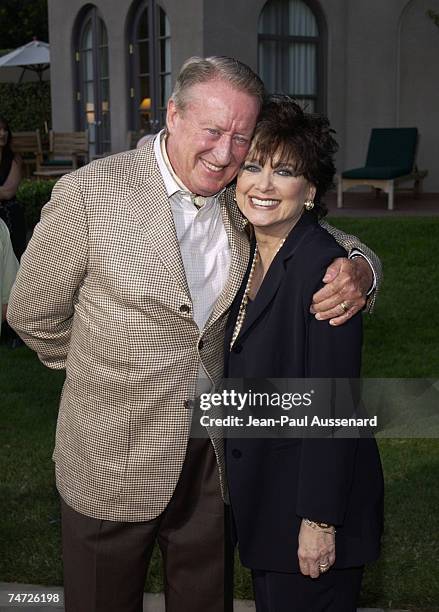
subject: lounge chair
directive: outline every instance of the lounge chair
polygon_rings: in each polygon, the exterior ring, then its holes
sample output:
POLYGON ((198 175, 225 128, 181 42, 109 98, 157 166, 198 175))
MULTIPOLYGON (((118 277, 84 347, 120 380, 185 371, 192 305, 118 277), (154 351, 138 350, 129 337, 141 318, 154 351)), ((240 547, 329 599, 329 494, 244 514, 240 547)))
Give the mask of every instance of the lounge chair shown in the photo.
POLYGON ((404 182, 413 181, 414 196, 418 197, 422 189, 422 181, 429 174, 427 170, 419 171, 415 163, 418 139, 418 133, 417 128, 376 128, 371 131, 366 163, 364 167, 344 171, 338 178, 337 207, 343 208, 343 192, 355 186, 368 185, 378 190, 382 190, 388 194, 388 210, 394 210, 394 195, 395 187, 404 182))

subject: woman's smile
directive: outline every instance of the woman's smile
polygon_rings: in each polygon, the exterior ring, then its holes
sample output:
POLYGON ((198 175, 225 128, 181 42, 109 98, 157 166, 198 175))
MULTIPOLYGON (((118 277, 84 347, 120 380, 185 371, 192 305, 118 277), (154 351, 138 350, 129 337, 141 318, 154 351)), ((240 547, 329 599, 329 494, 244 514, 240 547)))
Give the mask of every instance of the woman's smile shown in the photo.
POLYGON ((250 204, 256 208, 272 209, 277 207, 281 202, 281 200, 277 199, 266 199, 254 196, 249 196, 250 204))

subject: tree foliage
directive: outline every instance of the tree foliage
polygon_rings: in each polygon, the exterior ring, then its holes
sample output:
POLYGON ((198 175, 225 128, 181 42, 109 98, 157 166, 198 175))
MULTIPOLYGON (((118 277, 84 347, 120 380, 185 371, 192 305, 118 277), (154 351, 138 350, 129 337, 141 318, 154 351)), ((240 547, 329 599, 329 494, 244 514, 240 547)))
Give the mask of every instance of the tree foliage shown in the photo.
POLYGON ((23 45, 31 41, 34 36, 38 39, 43 41, 48 42, 48 15, 47 0, 1 0, 0 5, 0 49, 13 49, 23 45))
POLYGON ((50 128, 51 113, 50 82, 44 80, 42 83, 36 82, 31 82, 18 84, 14 83, 0 83, 0 114, 6 118, 10 125, 12 131, 29 131, 39 128, 43 133, 47 124, 50 128))
POLYGON ((439 27, 439 14, 432 10, 428 10, 427 12, 427 16, 432 20, 437 27, 439 27))

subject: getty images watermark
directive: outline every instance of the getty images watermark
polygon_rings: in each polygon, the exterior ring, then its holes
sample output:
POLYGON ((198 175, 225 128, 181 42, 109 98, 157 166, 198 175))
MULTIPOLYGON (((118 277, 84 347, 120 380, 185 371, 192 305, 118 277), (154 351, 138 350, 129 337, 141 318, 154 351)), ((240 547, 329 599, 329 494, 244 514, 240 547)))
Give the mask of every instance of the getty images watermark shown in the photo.
POLYGON ((326 437, 330 436, 357 437, 370 436, 378 427, 379 419, 377 415, 368 414, 361 409, 359 381, 347 379, 224 379, 219 386, 208 392, 206 386, 193 403, 194 412, 192 420, 193 437, 204 437, 207 429, 209 435, 228 437, 274 437, 326 437))
POLYGON ((378 417, 356 417, 326 416, 311 413, 308 409, 312 408, 315 390, 311 389, 307 392, 302 393, 298 392, 260 392, 249 390, 245 392, 240 392, 233 389, 224 389, 218 392, 200 394, 199 405, 200 410, 207 413, 213 408, 223 409, 227 414, 220 416, 205 414, 200 416, 200 423, 202 427, 274 428, 285 427, 322 428, 335 427, 378 428, 378 417), (300 408, 307 410, 299 416, 294 416, 278 413, 278 410, 287 411, 300 408), (271 412, 275 412, 274 416, 260 414, 261 409, 267 409, 271 412), (233 410, 244 415, 233 414, 233 410), (257 415, 251 410, 256 409, 257 415))
POLYGON ((205 437, 209 435, 240 438, 245 437, 354 437, 375 436, 381 438, 439 438, 439 381, 434 379, 239 379, 224 379, 216 388, 207 393, 208 386, 203 386, 203 392, 191 404, 192 412, 192 436, 205 437))

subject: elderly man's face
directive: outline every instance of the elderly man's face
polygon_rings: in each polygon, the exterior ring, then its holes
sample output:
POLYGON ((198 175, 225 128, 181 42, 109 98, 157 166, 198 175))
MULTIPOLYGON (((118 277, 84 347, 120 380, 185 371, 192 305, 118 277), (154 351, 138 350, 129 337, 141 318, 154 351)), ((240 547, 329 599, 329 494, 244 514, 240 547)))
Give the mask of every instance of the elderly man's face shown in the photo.
POLYGON ((167 118, 168 133, 167 152, 175 173, 188 189, 197 194, 206 196, 215 194, 229 183, 236 175, 247 153, 260 108, 257 98, 234 88, 224 81, 214 80, 192 86, 184 111, 179 111, 171 99, 168 105, 167 118))

